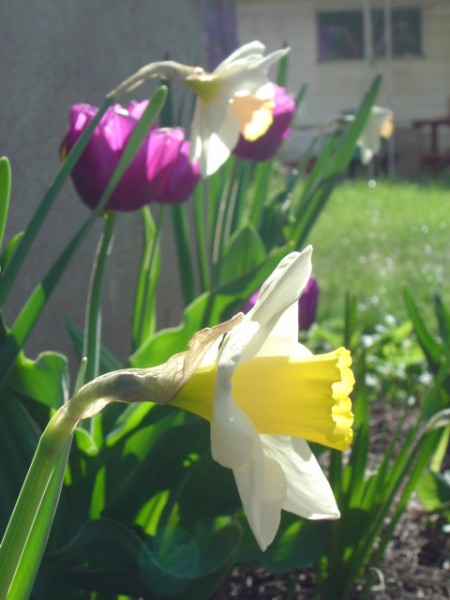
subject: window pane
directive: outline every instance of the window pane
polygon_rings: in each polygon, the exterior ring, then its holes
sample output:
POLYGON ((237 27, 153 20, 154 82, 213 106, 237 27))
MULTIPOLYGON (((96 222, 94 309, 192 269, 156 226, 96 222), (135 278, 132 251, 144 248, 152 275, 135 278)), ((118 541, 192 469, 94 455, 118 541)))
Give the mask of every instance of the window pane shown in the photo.
MULTIPOLYGON (((418 56, 422 55, 422 36, 421 19, 422 17, 420 8, 408 8, 406 9, 393 9, 391 12, 392 34, 393 54, 396 57, 409 56, 418 56)), ((384 15, 383 11, 379 9, 372 10, 372 19, 374 50, 374 56, 380 58, 385 55, 384 32, 384 15)))
POLYGON ((318 31, 318 55, 319 61, 327 61, 343 59, 359 59, 363 57, 363 32, 362 15, 361 11, 340 11, 338 12, 319 12, 317 21, 318 31))

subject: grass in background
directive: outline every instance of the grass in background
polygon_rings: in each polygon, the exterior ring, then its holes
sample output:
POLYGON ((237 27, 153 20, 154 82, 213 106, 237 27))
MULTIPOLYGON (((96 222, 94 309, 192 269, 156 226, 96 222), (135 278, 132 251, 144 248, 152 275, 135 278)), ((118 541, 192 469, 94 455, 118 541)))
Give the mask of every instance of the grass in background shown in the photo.
POLYGON ((433 292, 440 291, 446 305, 450 306, 450 183, 443 180, 431 180, 416 182, 381 180, 374 181, 352 180, 338 186, 314 228, 309 240, 314 246, 314 270, 320 285, 319 320, 343 316, 345 292, 349 291, 358 297, 361 320, 369 327, 381 322, 388 313, 400 319, 407 318, 403 297, 403 288, 410 287, 423 314, 430 316, 433 292))

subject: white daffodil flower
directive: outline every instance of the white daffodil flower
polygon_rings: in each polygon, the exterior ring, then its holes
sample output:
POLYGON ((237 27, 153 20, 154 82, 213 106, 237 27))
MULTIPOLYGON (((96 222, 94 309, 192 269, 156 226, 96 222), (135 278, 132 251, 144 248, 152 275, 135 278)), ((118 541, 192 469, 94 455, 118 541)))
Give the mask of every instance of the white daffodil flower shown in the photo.
POLYGON ((298 300, 310 276, 312 248, 308 247, 302 253, 294 252, 285 257, 261 288, 257 302, 251 311, 239 319, 210 347, 199 366, 171 403, 211 420, 211 445, 213 458, 225 467, 232 469, 249 524, 262 550, 271 543, 279 526, 282 509, 308 519, 336 518, 340 516, 331 488, 305 440, 317 442, 335 449, 345 450, 351 442, 353 417, 349 396, 354 384, 349 351, 343 348, 325 355, 314 356, 298 342, 298 300))
POLYGON ((240 135, 253 142, 266 132, 272 123, 274 104, 274 89, 268 78, 268 68, 289 52, 289 48, 279 50, 264 56, 265 46, 257 40, 239 48, 220 64, 211 74, 199 71, 183 80, 198 96, 191 128, 191 160, 199 159, 202 176, 208 176, 215 172, 226 160, 237 143, 240 135))
POLYGON ((377 106, 373 106, 369 117, 365 127, 357 143, 360 148, 361 156, 361 163, 368 164, 374 155, 380 151, 381 147, 381 138, 387 139, 392 136, 394 129, 393 111, 387 108, 377 106))

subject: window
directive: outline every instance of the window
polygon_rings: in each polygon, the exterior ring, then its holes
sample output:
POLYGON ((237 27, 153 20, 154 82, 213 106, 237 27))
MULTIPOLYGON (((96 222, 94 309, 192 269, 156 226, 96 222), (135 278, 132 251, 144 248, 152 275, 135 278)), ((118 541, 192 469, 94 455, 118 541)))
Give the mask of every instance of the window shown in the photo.
MULTIPOLYGON (((421 8, 409 8, 407 9, 393 9, 391 12, 391 18, 393 55, 396 57, 415 56, 422 56, 422 41, 421 12, 421 8)), ((374 56, 381 59, 385 54, 384 26, 385 20, 383 10, 372 10, 372 30, 374 49, 374 56)))
MULTIPOLYGON (((328 12, 317 12, 318 60, 322 62, 327 61, 364 58, 364 37, 363 14, 361 10, 343 10, 328 12)), ((391 9, 392 43, 393 57, 422 56, 422 12, 420 8, 391 9)), ((374 58, 382 58, 385 54, 385 12, 381 9, 372 9, 371 14, 373 52, 374 58)))
POLYGON ((318 51, 319 61, 328 61, 344 59, 359 59, 363 57, 363 36, 362 11, 340 11, 336 12, 318 12, 318 51))

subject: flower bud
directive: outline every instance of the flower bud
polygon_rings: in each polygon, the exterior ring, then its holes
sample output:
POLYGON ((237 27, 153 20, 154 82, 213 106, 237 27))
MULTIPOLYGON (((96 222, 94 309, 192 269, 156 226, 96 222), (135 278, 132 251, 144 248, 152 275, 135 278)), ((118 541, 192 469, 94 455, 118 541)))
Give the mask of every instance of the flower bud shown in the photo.
MULTIPOLYGON (((187 201, 199 179, 198 166, 189 162, 189 144, 182 129, 159 129, 153 128, 146 137, 105 206, 105 210, 131 211, 136 210, 151 202, 175 204, 187 201)), ((133 102, 126 108, 117 104, 106 111, 71 174, 77 192, 84 203, 92 210, 96 207, 120 159, 135 126, 147 106, 148 101, 133 102)), ((87 104, 75 104, 70 110, 70 124, 62 145, 62 157, 68 153, 97 112, 96 108, 87 104)))

